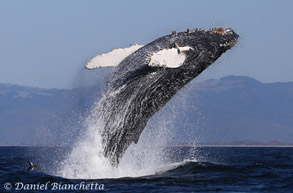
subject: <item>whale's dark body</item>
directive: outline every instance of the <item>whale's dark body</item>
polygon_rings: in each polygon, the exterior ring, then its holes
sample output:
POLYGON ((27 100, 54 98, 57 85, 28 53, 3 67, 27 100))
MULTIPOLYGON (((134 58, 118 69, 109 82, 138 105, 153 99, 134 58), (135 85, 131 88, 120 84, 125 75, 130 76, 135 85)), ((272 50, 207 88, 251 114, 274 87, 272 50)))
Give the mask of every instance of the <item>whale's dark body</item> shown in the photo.
POLYGON ((196 30, 189 32, 174 33, 160 38, 150 43, 139 49, 124 59, 114 70, 110 78, 103 97, 100 102, 100 110, 103 117, 104 127, 101 132, 103 137, 104 155, 109 158, 113 165, 117 165, 124 152, 132 142, 137 143, 141 134, 150 118, 166 104, 176 93, 179 90, 203 71, 227 50, 231 48, 236 43, 238 36, 232 29, 225 30, 221 29, 214 29, 212 30, 196 30), (181 47, 187 46, 191 47, 184 62, 180 67, 174 68, 149 66, 151 53, 156 53, 163 49, 167 49, 174 48, 174 46, 181 47))

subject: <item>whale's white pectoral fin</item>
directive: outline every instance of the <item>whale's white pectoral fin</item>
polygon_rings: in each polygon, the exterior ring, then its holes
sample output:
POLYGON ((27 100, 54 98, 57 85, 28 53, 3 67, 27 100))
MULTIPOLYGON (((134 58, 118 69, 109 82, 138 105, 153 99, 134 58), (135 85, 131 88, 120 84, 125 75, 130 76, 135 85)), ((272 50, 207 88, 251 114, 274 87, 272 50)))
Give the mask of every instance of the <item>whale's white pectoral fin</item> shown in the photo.
POLYGON ((117 66, 121 61, 134 52, 140 48, 144 46, 142 45, 134 44, 127 48, 122 48, 114 49, 110 52, 104 54, 98 55, 94 57, 87 62, 85 66, 88 69, 93 69, 102 67, 106 67, 117 66))
POLYGON ((161 51, 154 53, 151 55, 151 59, 148 66, 157 67, 176 68, 180 67, 184 62, 186 58, 187 54, 190 50, 192 50, 194 49, 188 46, 182 47, 178 47, 176 46, 175 48, 159 50, 161 51))

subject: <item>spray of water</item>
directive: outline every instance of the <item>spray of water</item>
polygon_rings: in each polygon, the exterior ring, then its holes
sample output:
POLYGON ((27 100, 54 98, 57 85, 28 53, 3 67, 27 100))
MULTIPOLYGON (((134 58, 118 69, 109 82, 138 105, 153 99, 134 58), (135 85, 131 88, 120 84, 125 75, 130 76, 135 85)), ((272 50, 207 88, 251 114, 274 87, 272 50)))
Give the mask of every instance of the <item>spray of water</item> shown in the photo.
MULTIPOLYGON (((131 144, 120 161, 118 167, 113 167, 108 159, 104 157, 104 152, 102 132, 105 125, 105 119, 107 119, 107 112, 105 108, 109 109, 113 108, 110 103, 105 106, 104 100, 107 100, 103 97, 95 103, 89 117, 84 121, 84 134, 79 139, 66 159, 61 163, 61 167, 58 171, 57 175, 67 178, 90 179, 110 178, 129 177, 134 177, 150 175, 170 169, 171 165, 166 165, 166 153, 163 148, 167 146, 172 134, 172 121, 176 115, 167 116, 163 113, 158 113, 150 122, 142 134, 138 143, 136 144, 131 144)), ((121 112, 120 117, 116 117, 117 125, 126 115, 121 112)), ((111 94, 115 97, 115 93, 111 94)))
MULTIPOLYGON (((162 109, 152 117, 141 135, 137 144, 131 144, 127 149, 116 168, 104 155, 105 135, 103 135, 105 128, 109 128, 110 134, 115 134, 115 130, 111 131, 111 128, 119 128, 120 125, 125 124, 126 117, 128 116, 127 111, 133 101, 132 96, 124 100, 123 105, 117 105, 113 99, 125 88, 121 88, 107 93, 98 98, 94 104, 89 116, 85 119, 83 127, 83 133, 77 141, 72 150, 63 162, 58 164, 60 167, 57 171, 57 175, 67 178, 82 179, 96 179, 107 178, 134 177, 150 175, 156 174, 176 167, 178 164, 171 161, 170 157, 176 152, 166 151, 166 148, 174 138, 178 137, 174 131, 181 128, 174 128, 174 123, 177 117, 182 117, 183 111, 187 108, 186 99, 187 94, 186 89, 180 92, 179 97, 174 98, 162 109), (115 118, 111 112, 119 112, 115 114, 115 118)), ((134 92, 133 95, 138 94, 134 92)))

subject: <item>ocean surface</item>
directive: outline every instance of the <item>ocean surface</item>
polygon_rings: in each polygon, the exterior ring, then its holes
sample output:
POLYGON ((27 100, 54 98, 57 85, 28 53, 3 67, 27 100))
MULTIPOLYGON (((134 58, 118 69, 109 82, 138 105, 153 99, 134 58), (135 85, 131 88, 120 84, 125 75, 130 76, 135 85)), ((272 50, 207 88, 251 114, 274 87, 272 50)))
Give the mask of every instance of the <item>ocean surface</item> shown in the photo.
POLYGON ((0 147, 0 192, 226 192, 293 192, 293 148, 259 147, 165 147, 165 151, 171 152, 168 161, 169 167, 165 170, 161 170, 150 175, 137 177, 126 177, 103 179, 69 179, 55 175, 59 167, 58 165, 70 151, 70 148, 60 147, 24 147, 0 147), (28 165, 27 160, 31 161, 42 168, 42 171, 27 171, 28 165))

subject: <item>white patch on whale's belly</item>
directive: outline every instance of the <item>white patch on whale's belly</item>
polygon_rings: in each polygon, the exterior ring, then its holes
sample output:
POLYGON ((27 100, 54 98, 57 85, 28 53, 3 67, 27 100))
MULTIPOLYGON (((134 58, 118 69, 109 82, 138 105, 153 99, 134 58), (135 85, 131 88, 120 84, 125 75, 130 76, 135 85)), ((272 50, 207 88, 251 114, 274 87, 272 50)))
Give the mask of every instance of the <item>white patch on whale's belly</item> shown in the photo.
POLYGON ((117 66, 121 61, 134 52, 140 48, 144 46, 142 45, 134 44, 127 48, 122 48, 114 49, 110 52, 104 54, 98 55, 94 57, 87 62, 85 66, 88 69, 93 69, 103 67, 117 66))
POLYGON ((184 46, 186 47, 182 47, 167 49, 159 50, 161 51, 152 54, 151 59, 148 66, 157 67, 178 68, 179 67, 183 64, 187 56, 187 54, 192 48, 188 46, 184 46))

